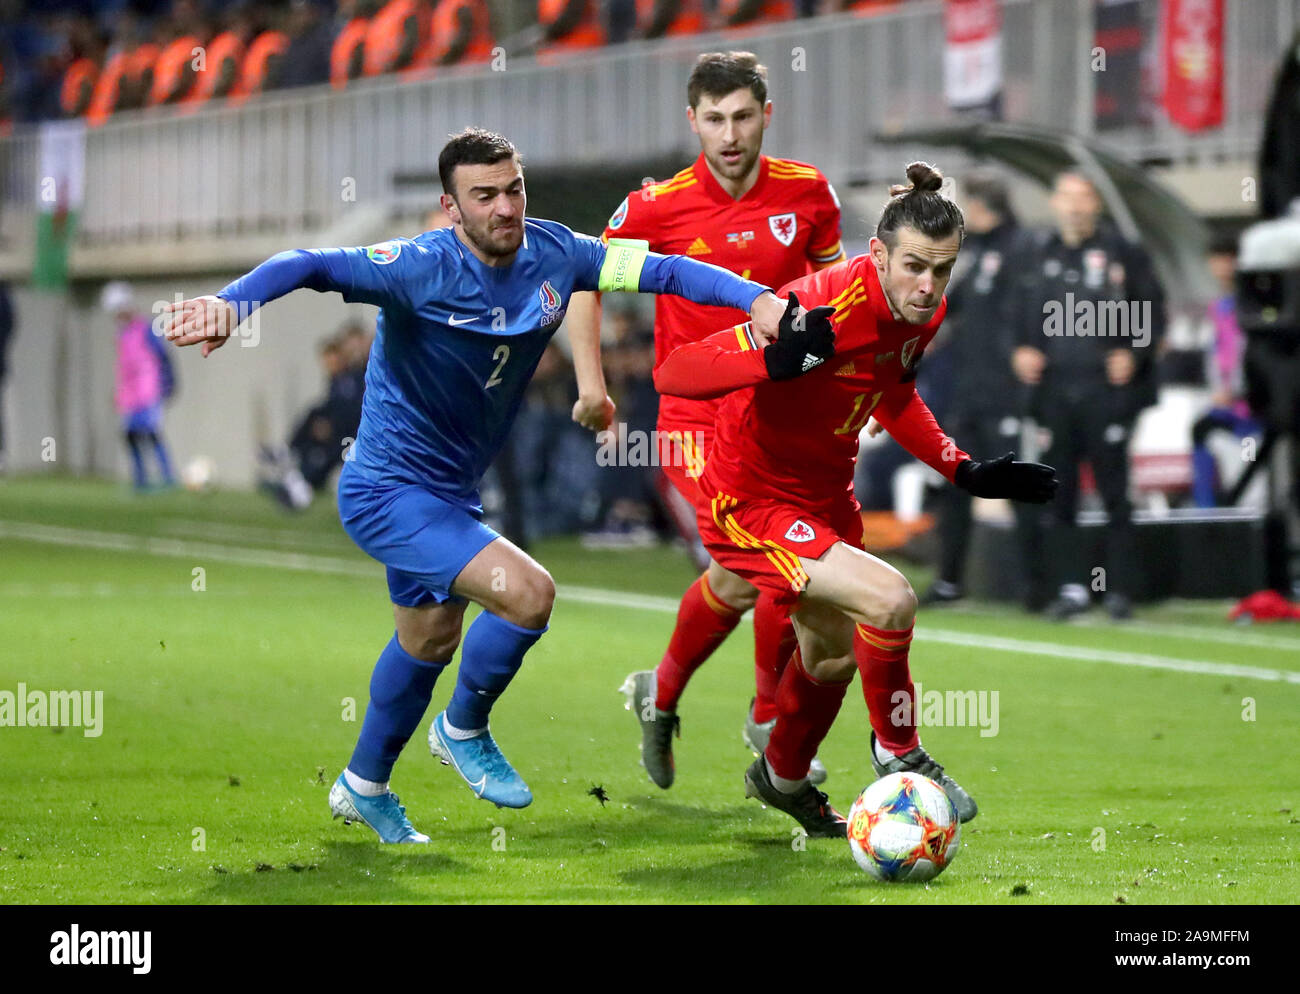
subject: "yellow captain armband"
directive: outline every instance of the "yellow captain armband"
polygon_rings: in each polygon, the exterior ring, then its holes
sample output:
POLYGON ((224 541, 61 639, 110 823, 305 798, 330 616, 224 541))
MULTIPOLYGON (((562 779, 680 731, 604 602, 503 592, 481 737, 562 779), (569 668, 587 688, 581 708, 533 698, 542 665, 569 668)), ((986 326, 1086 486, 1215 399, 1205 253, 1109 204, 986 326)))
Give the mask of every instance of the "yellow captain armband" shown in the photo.
POLYGON ((649 253, 649 242, 644 240, 610 238, 606 256, 599 275, 599 291, 604 292, 638 292, 641 273, 649 253))

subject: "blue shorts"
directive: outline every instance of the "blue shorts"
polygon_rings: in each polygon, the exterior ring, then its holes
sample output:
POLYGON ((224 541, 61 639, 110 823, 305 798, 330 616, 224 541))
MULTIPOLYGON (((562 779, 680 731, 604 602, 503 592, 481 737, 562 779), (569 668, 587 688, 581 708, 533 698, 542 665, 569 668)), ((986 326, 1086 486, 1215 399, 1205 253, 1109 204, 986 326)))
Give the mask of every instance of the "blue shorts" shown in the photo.
POLYGON ((156 433, 160 430, 162 417, 162 408, 161 404, 156 403, 132 410, 123 415, 123 430, 127 432, 156 433))
POLYGON ((406 607, 465 600, 451 593, 451 585, 467 564, 487 545, 500 536, 472 512, 414 484, 374 482, 346 461, 338 485, 338 508, 344 530, 361 549, 386 566, 391 602, 406 607))

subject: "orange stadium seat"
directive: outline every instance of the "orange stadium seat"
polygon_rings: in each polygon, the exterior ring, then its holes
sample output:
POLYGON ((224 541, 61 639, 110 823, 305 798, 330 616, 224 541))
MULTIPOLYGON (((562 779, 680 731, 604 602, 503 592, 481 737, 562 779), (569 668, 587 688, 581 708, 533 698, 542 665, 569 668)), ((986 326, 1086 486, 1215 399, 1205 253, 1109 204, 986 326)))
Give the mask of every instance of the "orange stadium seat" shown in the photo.
POLYGON ((130 65, 130 54, 123 52, 118 52, 110 57, 96 79, 94 90, 86 114, 87 123, 91 126, 99 126, 116 110, 120 101, 122 84, 130 65))
POLYGON ((491 28, 490 14, 485 0, 439 0, 433 16, 430 55, 435 64, 482 62, 491 58, 494 41, 491 28), (471 18, 471 27, 467 39, 460 43, 461 28, 460 15, 463 10, 467 10, 471 18), (457 54, 458 44, 463 44, 463 49, 457 54))
POLYGON ((330 78, 332 86, 339 89, 344 88, 350 80, 358 78, 364 74, 365 44, 371 22, 370 18, 356 17, 348 22, 334 41, 331 52, 331 64, 330 78))
POLYGON ((413 0, 389 0, 372 21, 366 35, 363 71, 367 77, 391 72, 417 70, 429 63, 429 28, 427 14, 424 5, 413 0))
POLYGON ((65 117, 79 117, 86 113, 94 94, 99 67, 92 59, 83 57, 73 62, 65 72, 60 94, 60 105, 65 117))
POLYGON ((194 71, 192 65, 195 55, 195 50, 201 47, 200 38, 190 35, 185 35, 175 39, 164 48, 155 61, 151 88, 145 99, 146 105, 153 106, 184 101, 194 86, 194 71))
POLYGON ((658 0, 636 0, 637 34, 641 37, 666 37, 701 33, 708 27, 700 0, 677 0, 677 9, 666 26, 650 35, 655 17, 658 0))
POLYGON ((575 8, 579 8, 575 25, 561 37, 543 42, 537 52, 538 61, 545 62, 556 56, 562 56, 581 50, 600 47, 606 44, 607 34, 601 21, 598 5, 591 0, 538 0, 538 19, 541 26, 547 29, 561 21, 567 16, 573 16, 575 8))
POLYGON ((284 55, 290 41, 284 33, 272 30, 262 32, 249 44, 240 69, 239 79, 228 95, 228 103, 236 105, 263 91, 273 60, 284 55))
POLYGON ((195 109, 210 100, 227 96, 237 84, 242 63, 245 53, 243 42, 235 32, 225 31, 215 37, 207 47, 203 68, 196 73, 195 83, 187 97, 185 105, 188 109, 195 109))
POLYGON ((789 20, 796 16, 792 0, 719 0, 717 9, 719 18, 723 25, 730 27, 747 27, 766 22, 789 20))

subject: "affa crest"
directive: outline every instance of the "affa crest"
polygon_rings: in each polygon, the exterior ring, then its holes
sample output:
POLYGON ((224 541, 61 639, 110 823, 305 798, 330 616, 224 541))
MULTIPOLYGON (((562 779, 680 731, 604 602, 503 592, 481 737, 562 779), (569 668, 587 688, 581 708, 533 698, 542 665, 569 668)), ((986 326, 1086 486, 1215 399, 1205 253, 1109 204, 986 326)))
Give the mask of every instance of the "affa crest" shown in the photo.
POLYGON ((539 289, 539 298, 541 307, 542 325, 549 325, 559 320, 563 315, 564 308, 562 298, 547 279, 539 289))
POLYGON ((789 248, 795 237, 797 229, 797 218, 794 212, 768 216, 769 226, 772 236, 783 245, 789 248))

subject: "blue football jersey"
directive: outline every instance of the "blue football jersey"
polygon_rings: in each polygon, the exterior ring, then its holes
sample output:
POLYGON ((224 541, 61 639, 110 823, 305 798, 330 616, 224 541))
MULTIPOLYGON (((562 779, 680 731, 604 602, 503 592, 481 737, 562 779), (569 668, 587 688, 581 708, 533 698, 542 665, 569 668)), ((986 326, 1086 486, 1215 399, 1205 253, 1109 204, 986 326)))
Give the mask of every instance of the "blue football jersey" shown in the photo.
POLYGON ((527 219, 520 247, 510 267, 489 267, 477 259, 448 228, 366 247, 295 250, 279 253, 217 294, 238 307, 241 316, 299 287, 340 292, 347 301, 372 303, 382 308, 365 378, 366 386, 358 436, 347 457, 357 471, 377 482, 417 484, 476 512, 481 510, 477 486, 503 444, 529 381, 574 291, 615 290, 680 294, 700 303, 747 309, 766 288, 721 269, 683 257, 648 253, 644 242, 608 245, 552 221, 527 219))
POLYGON ((359 470, 377 481, 416 483, 478 511, 480 481, 503 444, 537 364, 560 323, 573 290, 596 290, 606 248, 596 239, 576 234, 559 223, 526 219, 523 241, 512 266, 491 268, 477 259, 448 228, 365 248, 339 250, 347 264, 350 286, 337 286, 347 300, 370 302, 382 308, 368 366, 360 430, 349 455, 359 470))

